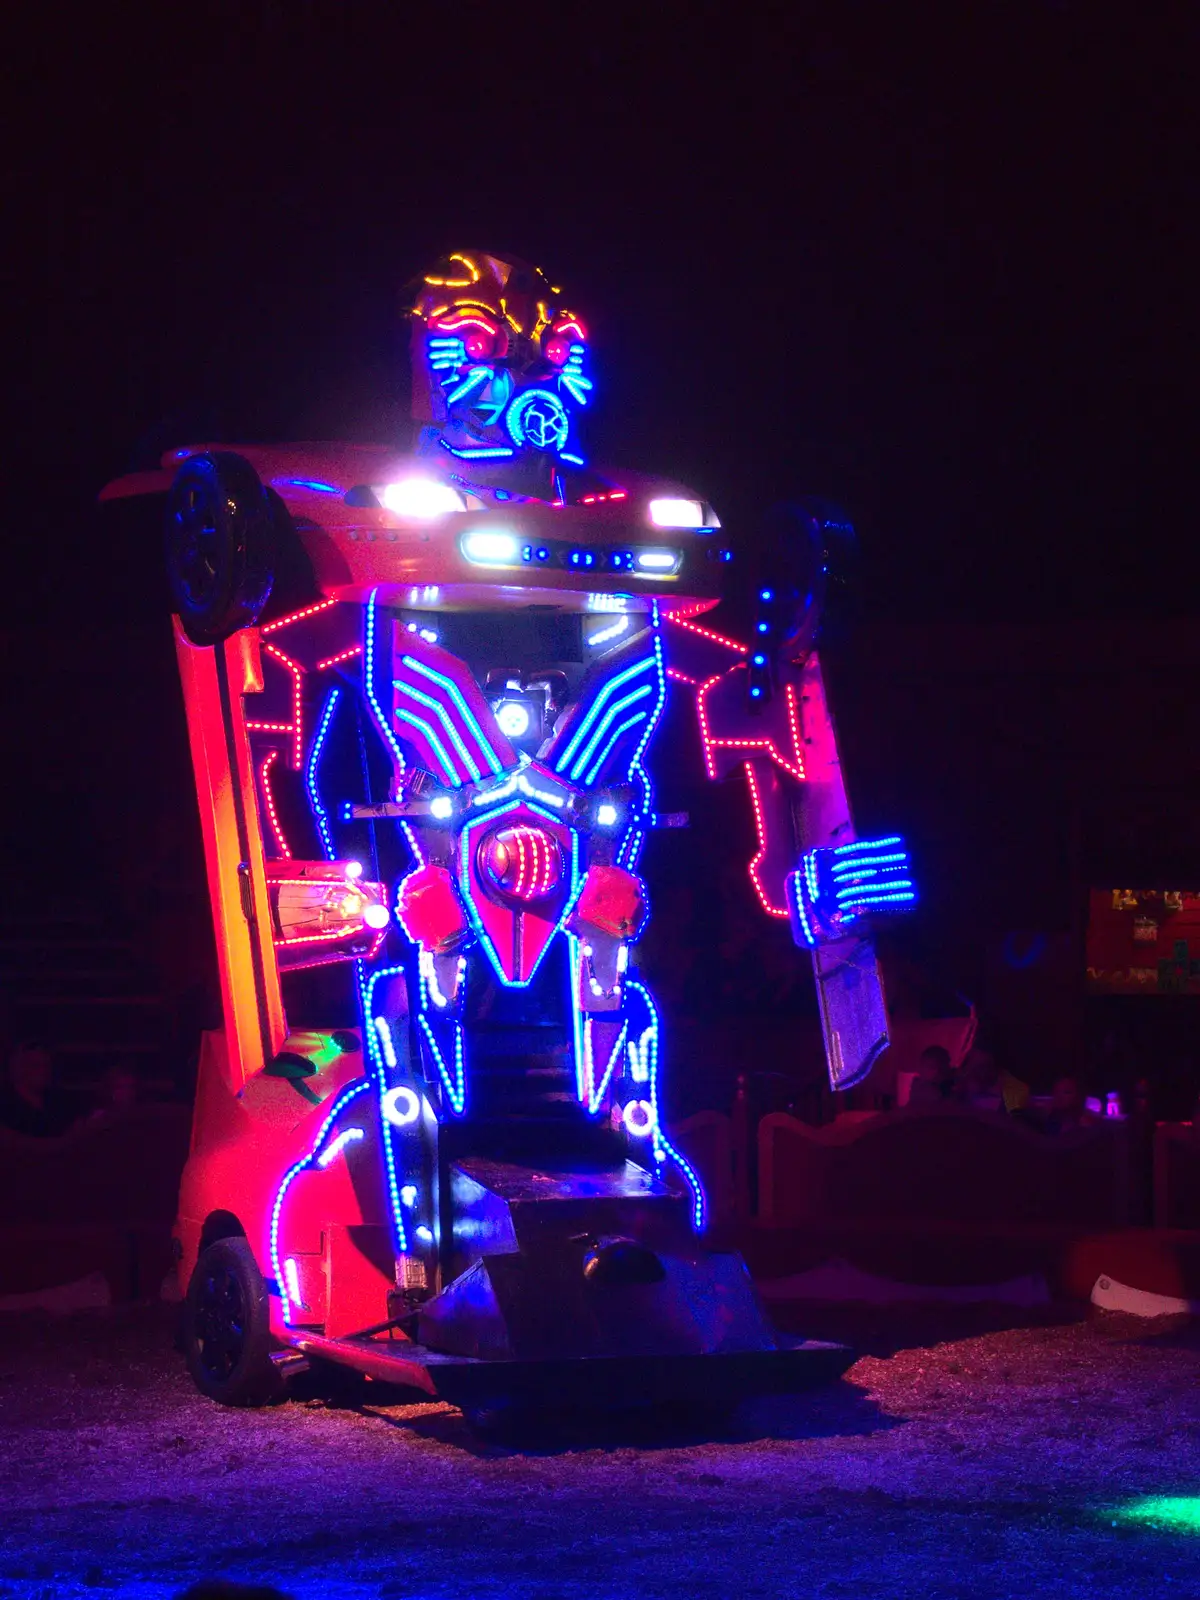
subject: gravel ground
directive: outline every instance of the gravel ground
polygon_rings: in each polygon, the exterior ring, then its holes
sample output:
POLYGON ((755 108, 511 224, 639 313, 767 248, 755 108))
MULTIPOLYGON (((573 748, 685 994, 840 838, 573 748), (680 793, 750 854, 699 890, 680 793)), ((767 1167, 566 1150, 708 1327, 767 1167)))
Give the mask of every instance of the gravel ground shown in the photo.
POLYGON ((312 1391, 262 1412, 224 1411, 195 1396, 172 1349, 167 1308, 139 1307, 60 1318, 9 1315, 0 1325, 0 1597, 174 1596, 202 1576, 277 1586, 296 1600, 394 1596, 404 1600, 740 1597, 1095 1597, 1200 1596, 1200 1533, 1120 1517, 1139 1496, 1200 1496, 1200 1330, 1192 1323, 1046 1317, 1038 1326, 988 1327, 986 1312, 866 1320, 809 1329, 850 1334, 864 1353, 843 1382, 808 1397, 750 1407, 726 1436, 695 1436, 654 1418, 514 1447, 478 1441, 451 1407, 396 1403, 397 1393, 364 1383, 323 1399, 312 1391))

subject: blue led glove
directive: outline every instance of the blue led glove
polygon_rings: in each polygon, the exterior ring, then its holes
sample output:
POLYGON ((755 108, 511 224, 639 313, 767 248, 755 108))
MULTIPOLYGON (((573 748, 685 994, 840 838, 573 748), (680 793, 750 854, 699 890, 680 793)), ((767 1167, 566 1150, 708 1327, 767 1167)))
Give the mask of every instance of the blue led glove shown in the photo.
POLYGON ((872 912, 893 913, 910 909, 916 900, 908 851, 899 835, 831 847, 820 847, 805 853, 799 869, 787 876, 786 889, 793 936, 798 944, 813 947, 850 936, 859 917, 872 912))

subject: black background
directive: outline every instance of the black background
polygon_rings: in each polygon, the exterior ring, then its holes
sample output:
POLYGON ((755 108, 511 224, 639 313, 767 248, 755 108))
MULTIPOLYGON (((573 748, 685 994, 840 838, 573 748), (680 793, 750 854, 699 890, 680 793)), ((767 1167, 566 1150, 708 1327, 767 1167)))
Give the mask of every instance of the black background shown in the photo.
POLYGON ((37 606, 119 609, 130 552, 93 546, 80 515, 98 486, 136 452, 196 431, 244 437, 397 436, 406 415, 397 289, 442 249, 469 246, 531 257, 568 286, 593 327, 599 380, 594 455, 693 479, 744 535, 765 502, 804 489, 848 505, 862 530, 864 614, 877 617, 1149 616, 1192 612, 1200 569, 1192 518, 1197 13, 1190 7, 1091 4, 575 7, 243 4, 55 9, 9 21, 5 53, 5 500, 11 584, 37 606))
MULTIPOLYGON (((1079 908, 1087 882, 1192 882, 1200 852, 1200 743, 1189 739, 1200 557, 1193 510, 1198 14, 1193 6, 1039 3, 948 5, 389 6, 243 0, 231 5, 29 9, 7 21, 0 58, 3 147, 3 655, 6 864, 35 894, 87 901, 105 926, 123 918, 171 972, 166 988, 212 960, 185 739, 163 602, 157 534, 97 522, 90 509, 105 479, 189 438, 407 440, 407 358, 399 288, 446 249, 476 248, 533 259, 566 287, 590 327, 597 381, 591 458, 689 480, 717 505, 735 544, 752 557, 757 520, 772 501, 807 491, 845 504, 861 532, 857 633, 830 652, 851 788, 865 829, 902 827, 917 853, 925 906, 905 937, 932 951, 927 966, 987 1000, 983 948, 1016 927, 1071 932, 1052 993, 1076 992, 1082 975, 1079 908), (906 666, 923 626, 967 624, 973 647, 906 666), (1117 630, 1165 626, 1175 630, 1136 660, 1117 630), (1075 619, 1101 620, 1086 662, 1064 630, 1075 619)), ((694 830, 653 844, 660 935, 671 939, 673 885, 725 878, 702 937, 722 965, 753 843, 742 794, 702 791, 695 741, 677 713, 658 756, 664 803, 696 806, 694 830)))

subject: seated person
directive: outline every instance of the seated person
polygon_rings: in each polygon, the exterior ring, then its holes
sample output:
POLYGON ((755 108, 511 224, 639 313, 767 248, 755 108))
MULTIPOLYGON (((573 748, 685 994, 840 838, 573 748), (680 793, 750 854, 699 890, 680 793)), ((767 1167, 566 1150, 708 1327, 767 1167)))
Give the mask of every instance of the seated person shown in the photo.
POLYGON ((960 1071, 956 1098, 976 1109, 1013 1113, 1022 1109, 1027 1105, 1030 1095, 1029 1086, 1000 1067, 993 1056, 985 1050, 975 1047, 968 1053, 960 1071))
POLYGON ((1054 1135, 1094 1125, 1098 1119, 1087 1109, 1082 1086, 1075 1076, 1065 1075, 1054 1082, 1050 1110, 1043 1123, 1044 1130, 1054 1135))
POLYGON ((110 1121, 137 1105, 139 1098, 139 1080, 134 1065, 129 1060, 121 1060, 107 1066, 102 1079, 99 1102, 89 1118, 89 1122, 110 1121))
POLYGON ((54 1084, 54 1063, 49 1049, 41 1042, 27 1041, 17 1045, 8 1058, 4 1081, 0 1088, 0 1125, 29 1137, 54 1137, 67 1131, 75 1123, 76 1117, 54 1084))
POLYGON ((907 1104, 911 1107, 926 1107, 945 1104, 951 1099, 954 1086, 954 1076, 949 1053, 943 1046, 934 1044, 926 1047, 921 1053, 915 1076, 911 1085, 907 1104))

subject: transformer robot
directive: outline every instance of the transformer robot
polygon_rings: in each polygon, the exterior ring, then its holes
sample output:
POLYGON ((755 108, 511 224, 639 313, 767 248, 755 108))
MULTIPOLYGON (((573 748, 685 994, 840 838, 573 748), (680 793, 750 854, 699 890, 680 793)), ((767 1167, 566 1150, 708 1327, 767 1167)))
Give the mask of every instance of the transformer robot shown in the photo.
POLYGON ((759 837, 749 874, 766 915, 787 920, 814 961, 832 1083, 843 1088, 861 1079, 888 1038, 882 992, 865 918, 914 898, 900 840, 859 841, 850 819, 814 641, 825 530, 806 522, 777 578, 759 588, 757 630, 748 646, 707 625, 730 567, 718 517, 703 496, 680 484, 590 465, 579 432, 594 384, 586 324, 539 269, 468 250, 441 260, 410 293, 415 445, 188 446, 108 486, 104 498, 163 494, 175 627, 218 946, 224 1026, 204 1036, 192 1143, 175 1232, 189 1369, 202 1392, 232 1405, 268 1401, 295 1367, 325 1359, 447 1398, 474 1415, 510 1401, 618 1403, 796 1389, 844 1371, 851 1354, 839 1346, 781 1340, 765 1321, 740 1257, 706 1249, 703 1176, 664 1126, 660 1013, 631 956, 648 911, 640 865, 648 834, 681 819, 656 811, 649 756, 670 693, 694 696, 709 776, 743 770, 759 837))

